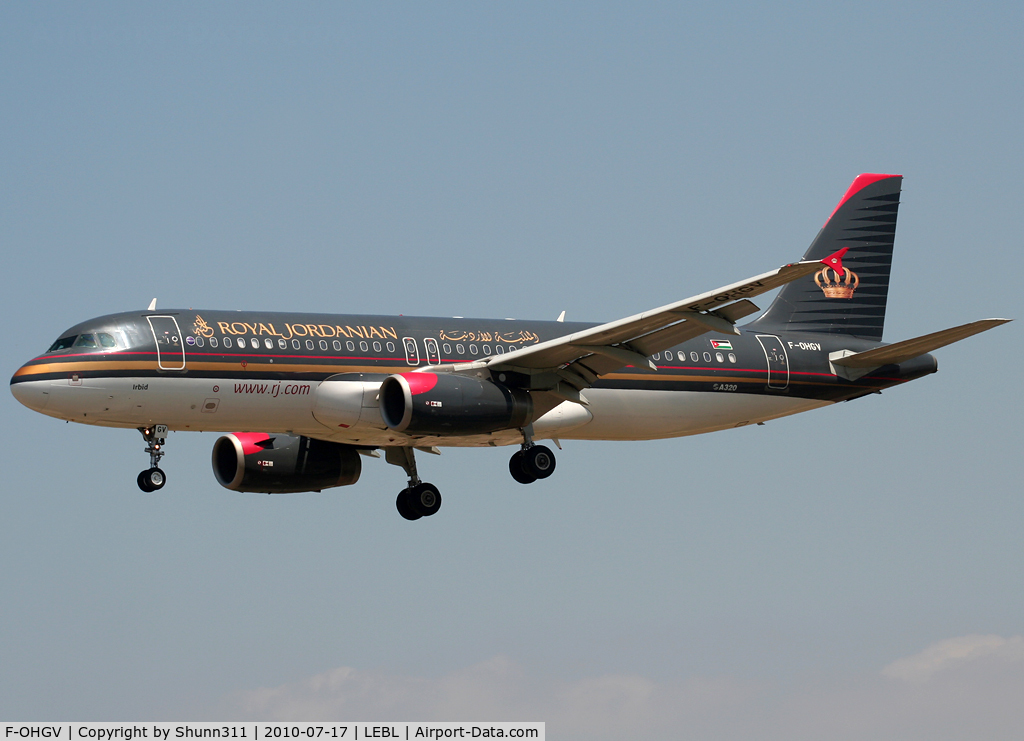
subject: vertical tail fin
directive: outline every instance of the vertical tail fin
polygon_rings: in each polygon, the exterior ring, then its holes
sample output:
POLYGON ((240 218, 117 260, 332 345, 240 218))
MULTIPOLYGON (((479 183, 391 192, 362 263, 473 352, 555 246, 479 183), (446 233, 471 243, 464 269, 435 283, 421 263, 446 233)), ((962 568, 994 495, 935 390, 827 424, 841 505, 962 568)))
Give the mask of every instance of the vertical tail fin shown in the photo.
POLYGON ((811 244, 803 259, 807 261, 820 260, 844 247, 849 248, 843 258, 843 275, 827 267, 815 274, 798 280, 784 287, 766 312, 748 326, 760 330, 782 330, 852 335, 881 342, 883 328, 902 175, 862 174, 856 178, 811 244))

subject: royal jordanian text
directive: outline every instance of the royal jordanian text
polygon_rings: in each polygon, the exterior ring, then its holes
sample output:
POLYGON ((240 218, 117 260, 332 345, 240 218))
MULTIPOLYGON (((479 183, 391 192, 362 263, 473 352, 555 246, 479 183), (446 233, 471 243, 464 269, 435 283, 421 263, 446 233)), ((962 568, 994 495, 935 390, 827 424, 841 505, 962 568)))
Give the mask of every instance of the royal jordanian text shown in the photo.
MULTIPOLYGON (((355 327, 325 324, 298 324, 284 323, 284 332, 278 331, 273 323, 251 322, 219 322, 215 323, 222 334, 239 335, 276 336, 286 340, 296 337, 334 338, 338 337, 368 339, 376 338, 385 339, 398 339, 397 330, 393 327, 359 325, 355 327)), ((213 330, 197 316, 195 333, 204 336, 212 336, 213 330)))
POLYGON ((545 739, 545 722, 522 722, 470 723, 452 722, 414 723, 410 722, 313 724, 307 723, 179 723, 169 722, 147 723, 1 723, 4 732, 3 739, 58 739, 62 741, 134 741, 138 739, 165 741, 172 739, 245 739, 249 741, 260 741, 266 739, 338 739, 357 741, 361 739, 502 739, 545 739))

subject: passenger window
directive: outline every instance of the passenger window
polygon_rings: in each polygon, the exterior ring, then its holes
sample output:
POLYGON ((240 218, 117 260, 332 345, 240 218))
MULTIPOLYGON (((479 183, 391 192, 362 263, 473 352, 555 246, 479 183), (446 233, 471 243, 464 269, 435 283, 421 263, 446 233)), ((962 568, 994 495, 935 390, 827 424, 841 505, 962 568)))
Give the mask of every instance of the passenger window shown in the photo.
POLYGON ((218 340, 215 336, 210 338, 210 343, 212 348, 217 348, 218 346, 218 340))
POLYGON ((704 352, 703 355, 704 361, 709 363, 710 361, 711 363, 711 356, 709 352, 704 352))
POLYGON ((660 353, 654 353, 652 357, 653 360, 660 360, 660 353))
POLYGON ((386 345, 388 352, 395 352, 396 347, 394 343, 389 341, 386 345))
POLYGON ((445 342, 442 346, 442 351, 443 349, 444 354, 449 355, 451 354, 452 349, 450 344, 446 343, 445 342))
POLYGON ((698 353, 694 352, 690 352, 690 358, 692 362, 698 362, 699 358, 698 353))
POLYGON ((77 336, 72 336, 68 337, 62 338, 54 342, 46 352, 54 352, 60 350, 67 349, 73 346, 77 336))
POLYGON ((475 356, 478 352, 478 347, 474 344, 470 344, 469 347, 470 353, 475 356))
POLYGON ((719 352, 718 351, 715 355, 716 360, 719 364, 724 362, 724 358, 723 353, 719 352))
POLYGON ((486 357, 491 355, 491 349, 489 345, 485 345, 482 347, 483 353, 486 357))
POLYGON ((300 350, 301 348, 301 344, 299 340, 295 339, 293 339, 291 343, 294 350, 300 350))
POLYGON ((368 350, 368 343, 364 341, 359 342, 359 347, 362 352, 367 352, 368 350))
POLYGON ((374 342, 373 343, 373 350, 378 353, 381 352, 382 347, 380 343, 376 341, 374 342))
POLYGON ((735 354, 733 353, 728 353, 728 358, 730 362, 735 364, 737 362, 737 358, 735 354))
POLYGON ((500 354, 504 354, 504 347, 498 344, 495 348, 497 354, 502 355, 500 354))
POLYGON ((681 362, 685 362, 686 358, 686 353, 682 351, 678 351, 678 360, 681 362))
POLYGON ((264 340, 264 345, 267 350, 271 350, 275 347, 274 346, 273 340, 272 340, 268 338, 264 340))
POLYGON ((349 351, 353 351, 355 350, 355 346, 354 342, 350 341, 346 341, 346 349, 349 351))
POLYGON ((94 348, 98 346, 93 334, 84 334, 79 336, 74 346, 77 347, 90 348, 94 348))
POLYGON ((456 354, 461 355, 465 354, 464 353, 464 346, 461 344, 456 344, 456 354))
POLYGON ((258 339, 256 338, 251 338, 250 343, 252 348, 255 349, 259 349, 260 344, 258 339))
POLYGON ((278 339, 278 348, 281 350, 286 350, 288 346, 288 344, 286 340, 282 339, 278 339))
POLYGON ((100 343, 102 347, 111 348, 116 347, 116 342, 113 336, 107 333, 99 333, 98 336, 100 343))
POLYGON ((232 341, 230 337, 224 337, 223 339, 224 347, 227 348, 231 348, 232 346, 232 341))
POLYGON ((334 350, 337 351, 341 351, 342 347, 342 345, 340 341, 336 340, 334 340, 332 344, 334 350))
MULTIPOLYGON (((203 337, 200 336, 195 339, 196 346, 200 347, 204 347, 205 342, 203 337)), ((102 336, 101 338, 101 343, 102 341, 102 336)))
POLYGON ((319 342, 319 346, 321 351, 326 351, 328 348, 328 344, 326 340, 320 340, 319 342))
POLYGON ((311 351, 315 349, 314 344, 312 340, 306 340, 305 342, 305 346, 307 350, 311 351))

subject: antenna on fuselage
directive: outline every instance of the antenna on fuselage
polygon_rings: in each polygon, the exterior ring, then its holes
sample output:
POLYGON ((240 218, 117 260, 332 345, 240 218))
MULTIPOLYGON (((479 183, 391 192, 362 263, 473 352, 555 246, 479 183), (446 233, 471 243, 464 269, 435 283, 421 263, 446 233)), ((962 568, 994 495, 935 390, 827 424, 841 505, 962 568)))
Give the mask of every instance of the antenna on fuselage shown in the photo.
POLYGON ((151 301, 147 309, 147 311, 155 311, 156 309, 157 303, 157 299, 155 296, 151 301))
POLYGON ((564 320, 566 312, 564 309, 560 314, 558 318, 555 320, 558 322, 564 322, 564 320))

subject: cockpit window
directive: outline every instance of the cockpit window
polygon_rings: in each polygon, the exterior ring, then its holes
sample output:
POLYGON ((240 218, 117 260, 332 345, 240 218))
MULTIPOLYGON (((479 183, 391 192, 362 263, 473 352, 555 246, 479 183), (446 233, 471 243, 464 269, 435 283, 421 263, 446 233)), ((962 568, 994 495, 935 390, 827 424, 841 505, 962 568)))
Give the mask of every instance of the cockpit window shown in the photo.
POLYGON ((69 336, 67 337, 61 338, 54 342, 46 352, 53 352, 70 348, 74 345, 77 336, 69 336))
POLYGON ((98 347, 98 345, 94 334, 81 334, 78 338, 74 345, 75 347, 88 348, 93 348, 98 347))
POLYGON ((114 337, 110 334, 101 332, 97 335, 101 346, 107 348, 112 348, 116 347, 116 341, 114 337))

